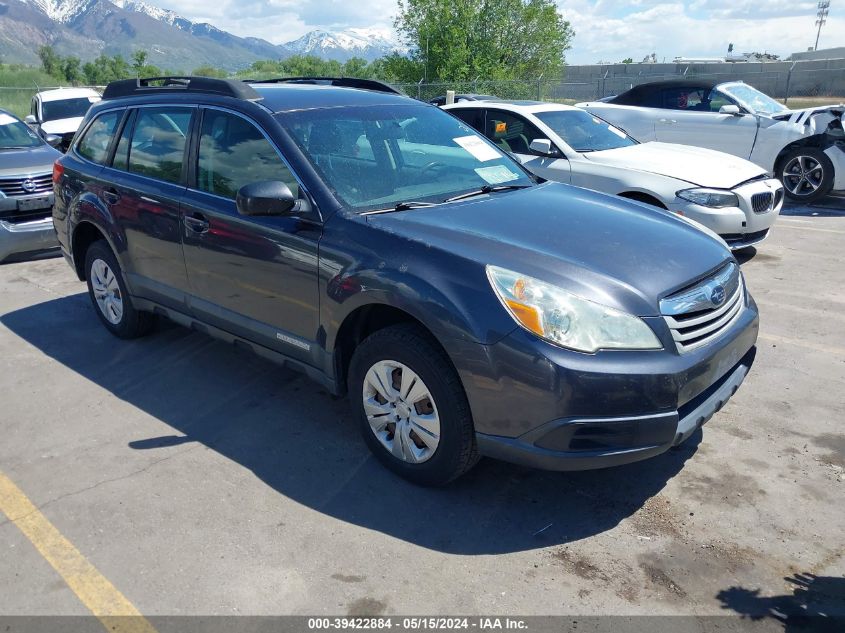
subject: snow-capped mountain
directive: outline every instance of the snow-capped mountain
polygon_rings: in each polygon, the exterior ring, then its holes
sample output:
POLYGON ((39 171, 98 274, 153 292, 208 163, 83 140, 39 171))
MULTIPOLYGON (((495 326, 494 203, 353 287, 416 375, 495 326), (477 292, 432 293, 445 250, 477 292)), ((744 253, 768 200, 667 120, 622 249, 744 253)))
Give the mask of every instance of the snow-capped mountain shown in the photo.
POLYGON ((336 59, 340 61, 345 61, 351 57, 360 57, 371 60, 396 52, 402 53, 404 49, 398 44, 389 30, 374 28, 352 28, 342 31, 314 30, 297 39, 282 45, 292 54, 307 55, 313 55, 329 59, 336 59))
POLYGON ((39 10, 52 20, 64 24, 71 22, 77 17, 85 13, 92 5, 97 3, 99 0, 21 0, 22 3, 30 5, 39 10))
POLYGON ((128 59, 135 50, 147 50, 149 62, 165 69, 188 72, 204 63, 234 71, 258 60, 284 58, 297 54, 318 56, 343 62, 352 57, 360 57, 370 61, 393 52, 405 53, 389 30, 373 28, 353 28, 341 31, 316 30, 290 42, 277 45, 258 38, 236 36, 205 22, 194 22, 175 12, 144 0, 0 0, 0 57, 7 62, 38 63, 37 50, 44 44, 52 45, 61 55, 74 55, 86 61, 102 53, 109 55, 120 54, 128 59))

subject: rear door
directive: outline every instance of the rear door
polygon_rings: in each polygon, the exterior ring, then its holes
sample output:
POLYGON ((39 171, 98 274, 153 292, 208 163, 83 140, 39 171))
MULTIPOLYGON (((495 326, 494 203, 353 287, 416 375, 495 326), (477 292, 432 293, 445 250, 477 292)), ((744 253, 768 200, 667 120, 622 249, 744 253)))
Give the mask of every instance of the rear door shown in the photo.
POLYGON ((124 267, 133 293, 185 311, 188 282, 182 249, 180 204, 185 193, 187 139, 196 106, 169 106, 140 107, 131 111, 124 122, 111 164, 103 171, 102 178, 106 183, 101 196, 124 233, 125 244, 124 267))
POLYGON ((314 343, 318 328, 317 246, 322 226, 310 217, 249 217, 238 214, 235 199, 239 189, 249 183, 268 180, 285 182, 295 195, 307 200, 307 195, 274 145, 255 122, 237 113, 208 107, 202 111, 196 154, 191 158, 196 170, 183 205, 181 230, 191 291, 191 308, 197 317, 213 325, 305 362, 310 362, 317 349, 314 343))
MULTIPOLYGON (((549 135, 541 131, 538 127, 521 115, 508 111, 489 108, 486 111, 486 121, 483 133, 504 151, 508 152, 531 172, 542 178, 570 184, 571 178, 570 162, 561 153, 561 157, 551 157, 535 153, 529 146, 534 139, 549 139, 549 135)), ((551 146, 555 147, 554 141, 551 146)))

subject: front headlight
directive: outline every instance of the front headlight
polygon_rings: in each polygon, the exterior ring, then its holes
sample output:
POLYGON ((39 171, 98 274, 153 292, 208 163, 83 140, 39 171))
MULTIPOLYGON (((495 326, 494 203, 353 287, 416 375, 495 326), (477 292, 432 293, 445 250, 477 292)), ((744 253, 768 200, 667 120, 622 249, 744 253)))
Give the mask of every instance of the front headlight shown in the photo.
POLYGON ((681 190, 675 193, 679 198, 707 207, 714 208, 735 207, 739 205, 738 198, 733 192, 716 189, 698 188, 693 189, 681 190))
POLYGON ((505 269, 487 265, 487 272, 491 285, 501 301, 513 318, 524 328, 557 345, 578 351, 591 353, 601 349, 636 349, 641 350, 662 349, 661 344, 652 330, 642 319, 618 310, 581 298, 555 286, 525 275, 505 269))

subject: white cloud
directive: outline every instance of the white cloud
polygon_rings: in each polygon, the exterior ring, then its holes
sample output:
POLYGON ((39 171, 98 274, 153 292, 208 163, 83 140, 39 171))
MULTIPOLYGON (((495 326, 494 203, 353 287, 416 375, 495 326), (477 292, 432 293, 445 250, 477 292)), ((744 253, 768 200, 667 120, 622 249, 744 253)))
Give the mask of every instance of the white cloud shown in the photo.
MULTIPOLYGON (((594 63, 598 61, 617 61, 629 57, 637 61, 654 52, 660 60, 670 60, 677 56, 723 56, 731 42, 737 52, 770 52, 785 56, 793 52, 805 50, 815 42, 815 0, 557 0, 564 17, 572 22, 576 35, 567 57, 568 63, 594 63)), ((377 27, 390 30, 397 10, 396 0, 300 0, 152 0, 153 4, 169 8, 195 21, 205 21, 237 35, 259 37, 275 43, 290 41, 315 28, 342 29, 353 27, 377 27)), ((839 9, 837 4, 822 31, 820 47, 845 44, 845 7, 839 9)))
MULTIPOLYGON (((567 62, 576 64, 595 63, 599 61, 618 61, 631 56, 636 62, 655 52, 659 61, 670 61, 677 56, 716 57, 725 55, 729 44, 733 42, 735 52, 769 52, 785 56, 793 52, 806 50, 815 40, 815 2, 808 12, 790 16, 787 3, 773 0, 761 4, 759 15, 742 15, 744 5, 751 5, 743 0, 697 0, 691 3, 675 2, 642 2, 625 12, 621 2, 592 2, 585 0, 557 0, 562 12, 571 23, 576 33, 572 48, 567 54, 567 62), (617 5, 616 11, 609 5, 617 5)), ((822 31, 820 47, 841 45, 845 40, 845 17, 831 15, 822 31)))

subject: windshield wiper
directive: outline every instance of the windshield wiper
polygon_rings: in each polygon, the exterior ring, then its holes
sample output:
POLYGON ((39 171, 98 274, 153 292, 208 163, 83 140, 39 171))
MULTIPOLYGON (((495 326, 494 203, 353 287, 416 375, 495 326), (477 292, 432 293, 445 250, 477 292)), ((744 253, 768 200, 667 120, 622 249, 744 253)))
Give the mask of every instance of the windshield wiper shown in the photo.
POLYGON ((396 204, 392 207, 364 212, 362 215, 369 215, 387 213, 399 211, 437 206, 439 203, 419 201, 403 201, 396 204))
POLYGON ((34 146, 0 146, 0 150, 9 150, 24 149, 28 149, 31 147, 36 147, 34 146))
POLYGON ((495 186, 491 185, 484 185, 479 189, 445 199, 444 202, 452 202, 461 200, 480 195, 488 194, 502 191, 528 188, 535 185, 513 184, 511 185, 499 185, 495 186))

